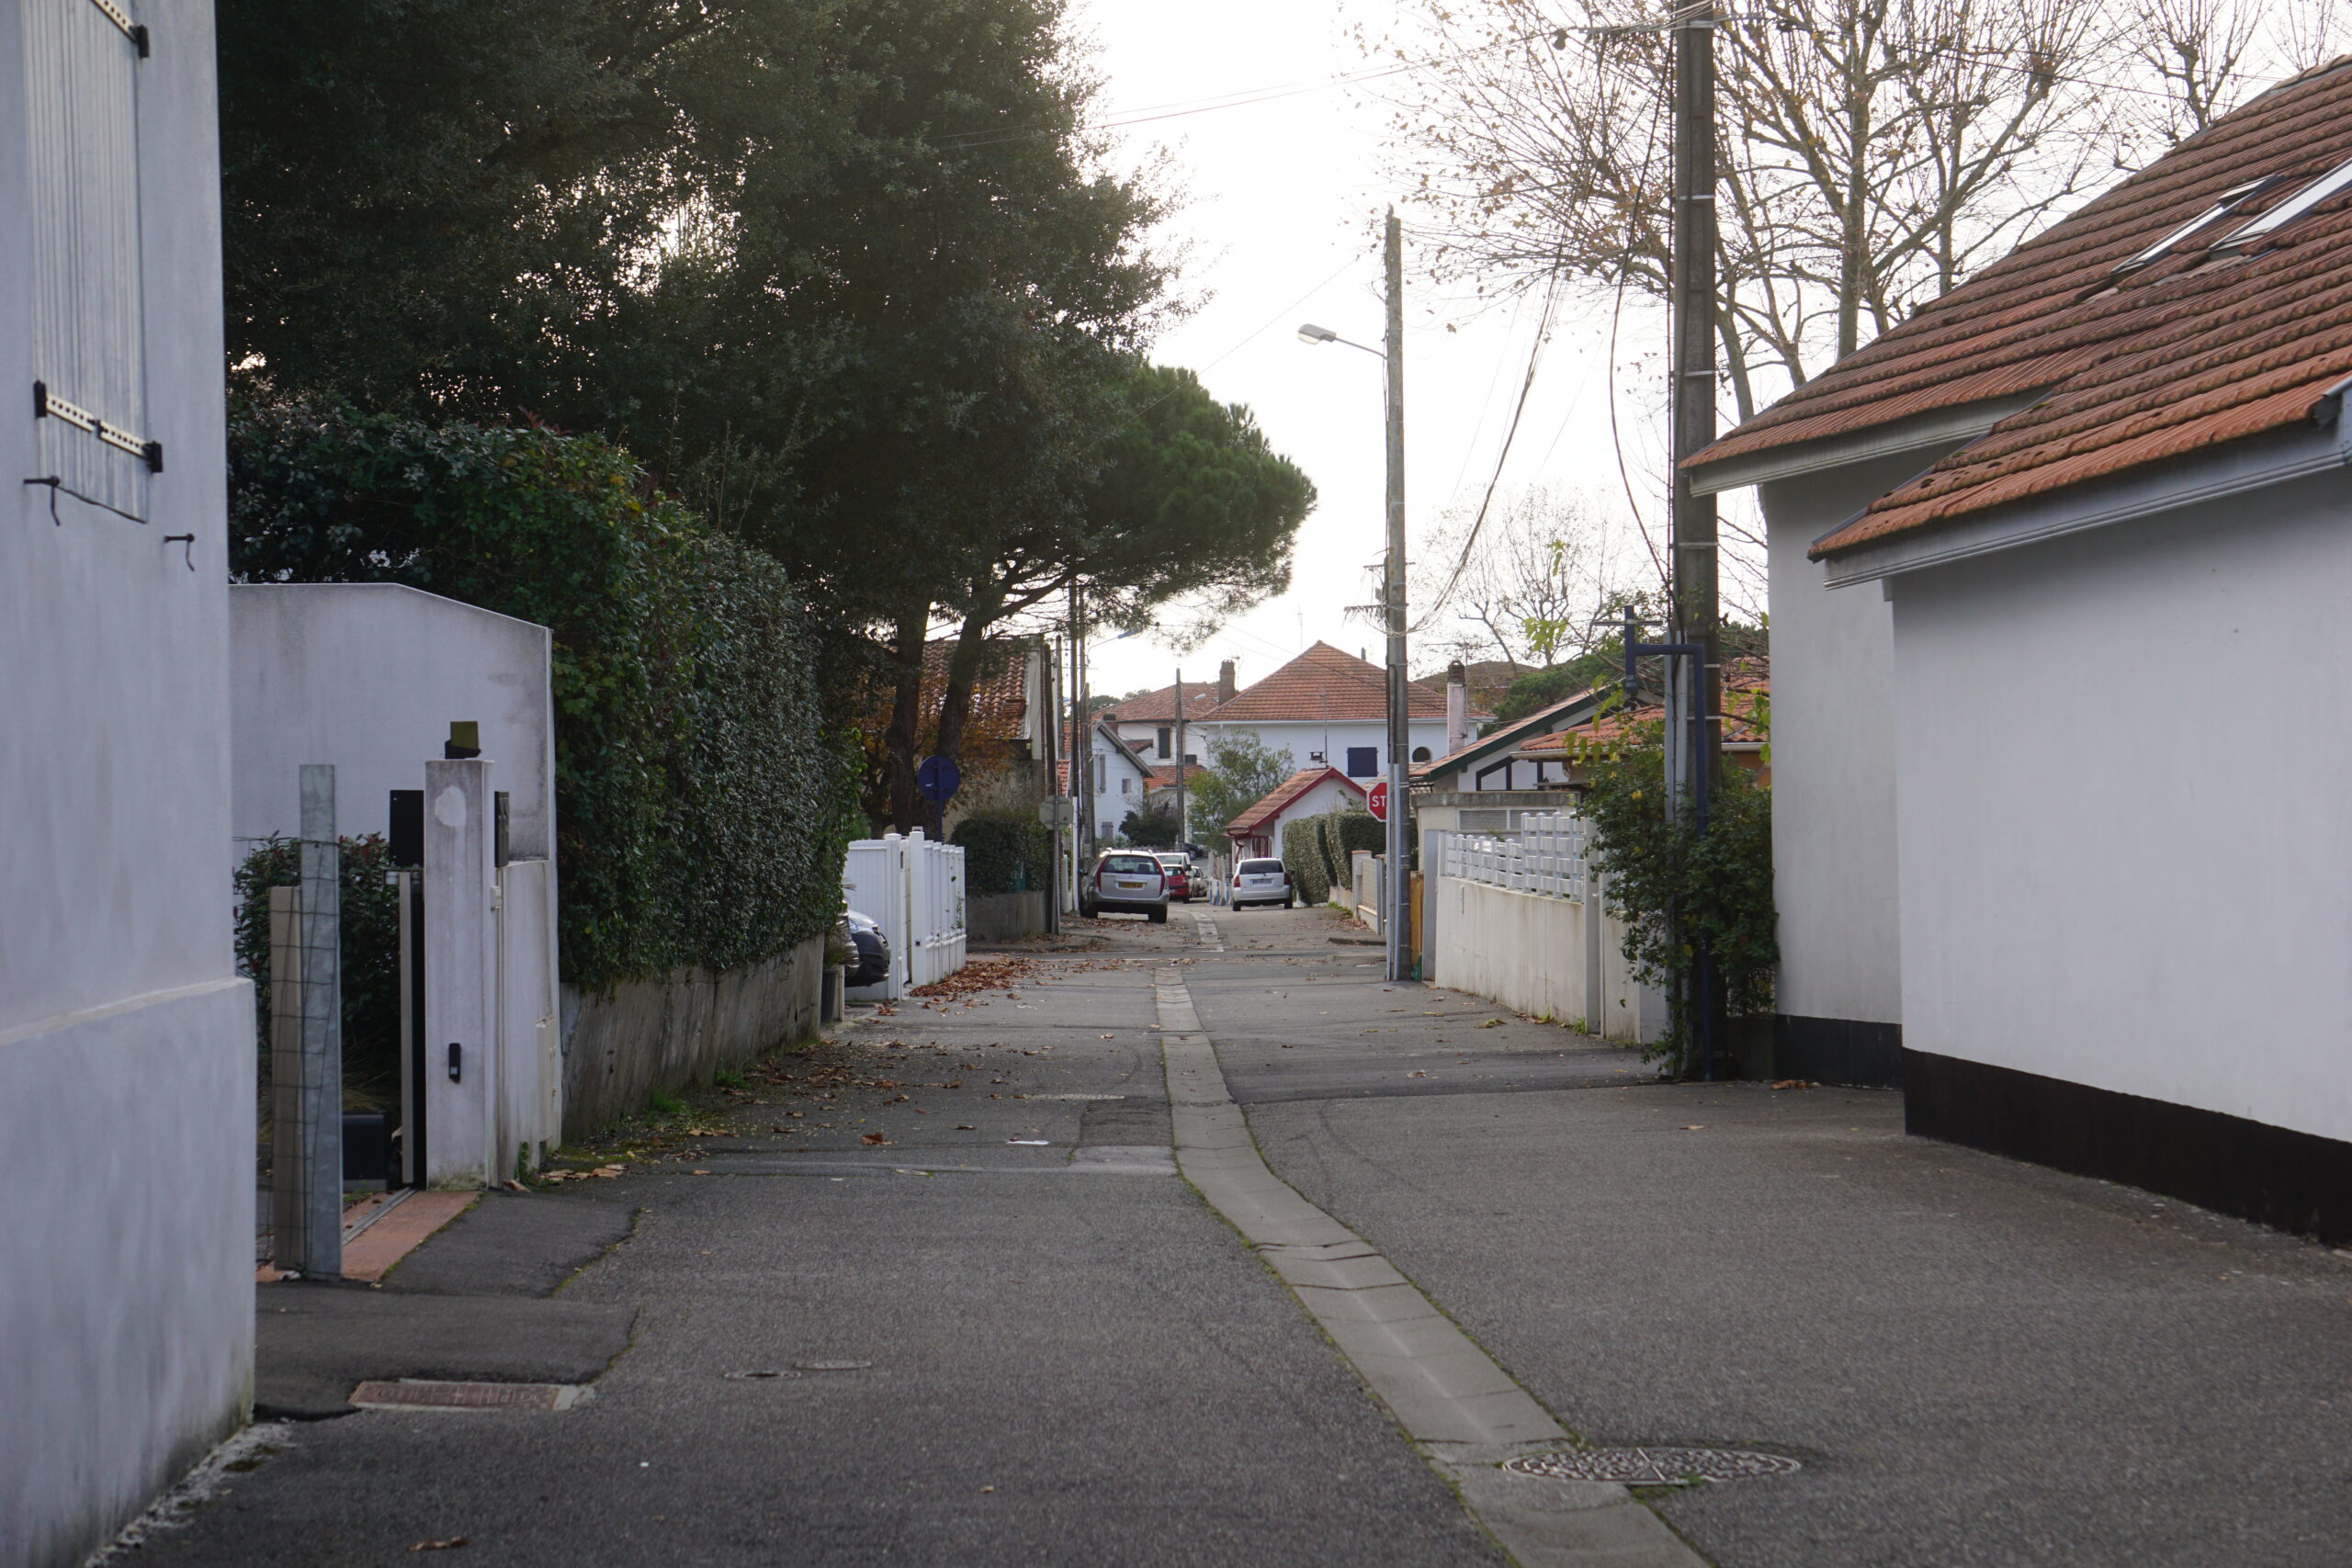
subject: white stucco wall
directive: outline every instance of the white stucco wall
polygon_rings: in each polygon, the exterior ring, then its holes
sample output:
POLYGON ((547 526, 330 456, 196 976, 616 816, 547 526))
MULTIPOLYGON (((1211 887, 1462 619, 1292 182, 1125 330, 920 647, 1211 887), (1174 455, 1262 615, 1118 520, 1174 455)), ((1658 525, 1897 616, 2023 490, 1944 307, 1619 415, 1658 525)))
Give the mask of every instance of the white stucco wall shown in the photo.
POLYGON ((510 794, 510 855, 518 861, 552 858, 554 757, 549 632, 537 625, 394 583, 238 585, 232 588, 234 833, 248 840, 299 828, 298 769, 305 761, 336 765, 339 830, 346 836, 387 830, 390 790, 424 788, 424 762, 441 758, 451 721, 478 721, 483 758, 493 764, 494 788, 510 794))
POLYGON ((1849 466, 1760 486, 1769 531, 1775 895, 1781 960, 1775 1009, 1800 1017, 1897 1024, 1903 1017, 1895 832, 1892 621, 1889 607, 1874 586, 1828 590, 1821 568, 1804 558, 1811 542, 1927 464, 1914 457, 1849 466))
MULTIPOLYGON (((1387 734, 1385 720, 1327 724, 1317 722, 1196 723, 1188 727, 1187 746, 1206 763, 1212 761, 1214 744, 1227 735, 1250 735, 1270 749, 1289 752, 1294 770, 1314 765, 1313 754, 1323 751, 1329 765, 1345 770, 1350 748, 1374 747, 1382 776, 1387 766, 1387 734)), ((1441 717, 1413 719, 1409 728, 1412 748, 1428 748, 1432 757, 1442 756, 1446 750, 1444 719, 1441 717)))
POLYGON ((35 359, 26 83, 19 3, 0 15, 0 457, 8 475, 0 535, 0 797, 9 815, 0 837, 0 1187, 14 1199, 0 1249, 0 1566, 74 1564, 247 1415, 251 1374, 255 1049, 251 990, 232 968, 222 351, 210 6, 192 3, 148 9, 153 55, 137 68, 145 435, 164 443, 166 469, 148 481, 146 522, 136 524, 74 501, 16 480, 43 473, 28 389, 46 371, 35 359))
POLYGON ((1897 579, 1893 604, 1899 723, 1905 1045, 2195 1107, 2339 1139, 2352 1136, 2352 1080, 2342 1069, 2352 1002, 2352 650, 2336 632, 2352 569, 2352 488, 2343 471, 2164 522, 2141 522, 1897 579))
POLYGON ((1427 953, 1434 984, 1495 1000, 1521 1013, 1581 1025, 1589 1032, 1623 1043, 1650 1043, 1663 1035, 1667 1010, 1663 995, 1634 983, 1623 953, 1623 931, 1619 922, 1599 914, 1597 933, 1587 931, 1591 907, 1586 903, 1438 875, 1430 879, 1423 898, 1438 902, 1427 953), (1592 971, 1598 968, 1600 987, 1588 994, 1592 971))

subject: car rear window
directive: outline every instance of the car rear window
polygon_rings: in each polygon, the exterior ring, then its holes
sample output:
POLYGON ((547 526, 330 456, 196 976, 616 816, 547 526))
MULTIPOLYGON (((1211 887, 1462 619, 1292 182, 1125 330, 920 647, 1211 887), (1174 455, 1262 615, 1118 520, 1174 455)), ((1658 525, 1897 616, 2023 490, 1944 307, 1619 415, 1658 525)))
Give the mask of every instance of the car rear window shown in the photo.
POLYGON ((1283 873, 1283 864, 1279 859, 1254 859, 1242 862, 1238 868, 1238 874, 1263 874, 1283 873))
POLYGON ((1161 868, 1156 860, 1145 855, 1113 855, 1105 858, 1104 868, 1114 873, 1131 874, 1145 873, 1159 874, 1161 868))

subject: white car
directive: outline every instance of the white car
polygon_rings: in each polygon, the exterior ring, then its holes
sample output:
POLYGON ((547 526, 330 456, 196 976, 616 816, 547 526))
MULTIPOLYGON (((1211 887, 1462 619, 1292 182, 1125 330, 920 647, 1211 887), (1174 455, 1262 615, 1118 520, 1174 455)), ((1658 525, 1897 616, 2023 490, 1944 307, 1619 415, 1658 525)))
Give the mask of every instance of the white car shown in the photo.
POLYGON ((1240 861, 1236 866, 1229 901, 1231 907, 1238 910, 1250 904, 1278 904, 1286 908, 1295 907, 1295 894, 1283 862, 1275 858, 1253 858, 1240 861))

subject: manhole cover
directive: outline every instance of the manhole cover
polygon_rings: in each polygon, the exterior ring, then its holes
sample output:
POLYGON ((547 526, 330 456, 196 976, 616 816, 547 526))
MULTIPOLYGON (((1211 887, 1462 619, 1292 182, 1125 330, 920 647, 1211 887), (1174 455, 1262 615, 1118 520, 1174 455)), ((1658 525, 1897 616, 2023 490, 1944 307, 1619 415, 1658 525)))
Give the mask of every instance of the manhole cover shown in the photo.
POLYGON ((750 1370, 730 1371, 722 1374, 725 1379, 737 1381, 753 1381, 798 1378, 800 1372, 789 1370, 750 1370))
POLYGON ((830 1359, 826 1360, 806 1360, 794 1363, 795 1367, 803 1371, 851 1371, 870 1369, 874 1363, 865 1360, 830 1359))
POLYGON ((1616 1483, 1632 1485, 1675 1484, 1693 1480, 1721 1482, 1794 1472, 1801 1467, 1795 1460, 1760 1452, 1679 1447, 1604 1449, 1524 1456, 1508 1461, 1502 1468, 1514 1473, 1553 1479, 1616 1483))
POLYGON ((571 1409, 587 1392, 580 1385, 404 1380, 362 1382, 353 1391, 351 1404, 365 1408, 508 1409, 558 1411, 571 1409))

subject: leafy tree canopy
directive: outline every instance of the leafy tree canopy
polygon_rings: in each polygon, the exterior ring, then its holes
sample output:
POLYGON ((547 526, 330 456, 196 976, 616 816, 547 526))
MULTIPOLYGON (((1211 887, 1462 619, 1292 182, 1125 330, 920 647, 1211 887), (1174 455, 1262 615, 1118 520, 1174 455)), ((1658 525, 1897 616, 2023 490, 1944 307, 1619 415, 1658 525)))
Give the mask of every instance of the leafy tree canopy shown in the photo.
POLYGON ((1208 749, 1208 767, 1191 775, 1189 782, 1195 824, 1206 843, 1227 844, 1224 826, 1283 782, 1294 771, 1289 752, 1267 746, 1253 734, 1238 732, 1216 740, 1208 749))

